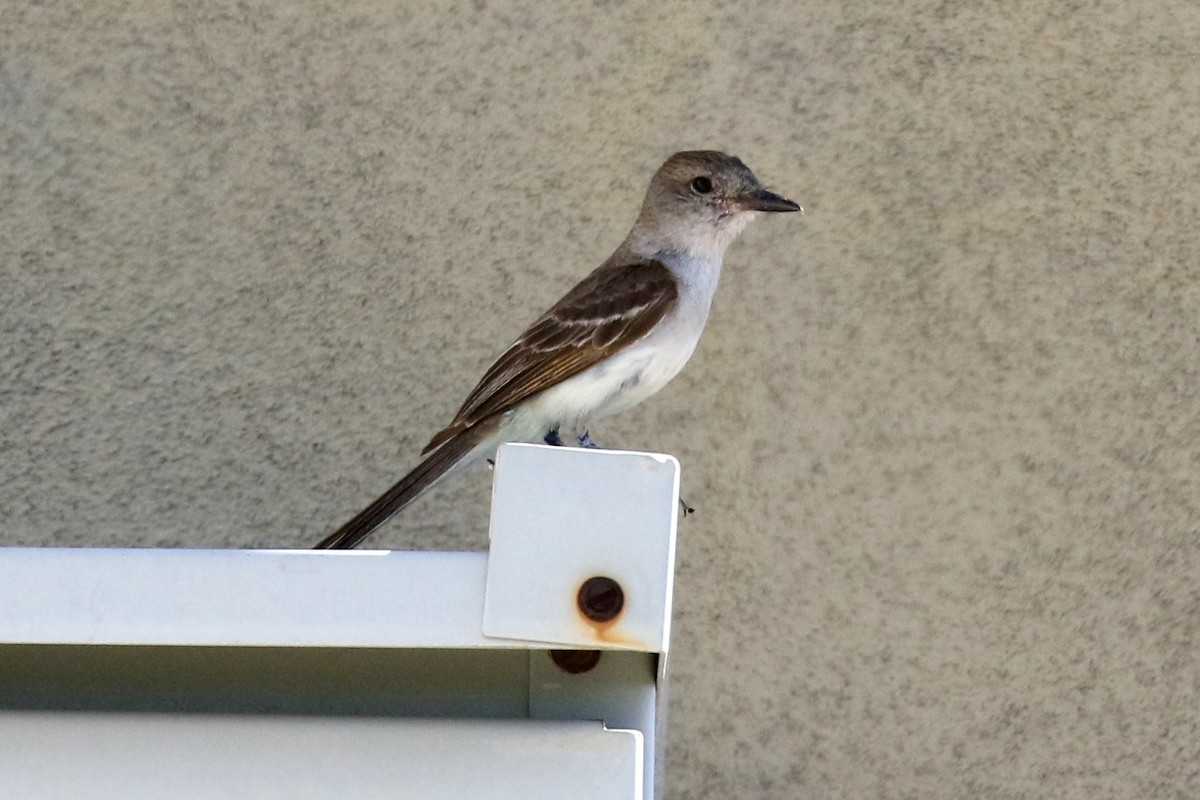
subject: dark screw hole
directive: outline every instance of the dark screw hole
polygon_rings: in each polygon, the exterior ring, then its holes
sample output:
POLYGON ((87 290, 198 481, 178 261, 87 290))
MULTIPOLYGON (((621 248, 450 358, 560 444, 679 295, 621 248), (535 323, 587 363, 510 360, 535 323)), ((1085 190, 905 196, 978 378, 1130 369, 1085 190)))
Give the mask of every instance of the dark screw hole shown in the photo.
POLYGON ((552 661, 562 670, 571 674, 579 674, 588 672, 597 666, 601 657, 601 650, 553 650, 548 652, 552 661))
POLYGON ((619 584, 613 579, 602 576, 596 576, 586 580, 580 587, 577 598, 578 607, 585 617, 595 622, 609 622, 621 613, 624 603, 624 593, 619 584))

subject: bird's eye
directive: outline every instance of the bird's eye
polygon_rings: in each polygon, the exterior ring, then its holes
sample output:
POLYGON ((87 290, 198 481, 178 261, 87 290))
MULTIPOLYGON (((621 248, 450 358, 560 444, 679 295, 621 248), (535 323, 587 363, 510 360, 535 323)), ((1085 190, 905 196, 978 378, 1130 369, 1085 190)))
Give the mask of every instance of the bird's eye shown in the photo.
POLYGON ((693 191, 699 194, 708 194, 713 191, 713 184, 710 178, 704 176, 700 176, 693 179, 690 185, 693 191))

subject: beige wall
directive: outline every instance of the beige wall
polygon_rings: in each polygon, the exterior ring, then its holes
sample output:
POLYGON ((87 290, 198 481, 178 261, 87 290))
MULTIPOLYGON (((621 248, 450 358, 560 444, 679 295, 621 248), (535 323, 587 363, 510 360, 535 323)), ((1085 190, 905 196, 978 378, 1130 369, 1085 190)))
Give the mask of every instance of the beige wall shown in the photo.
MULTIPOLYGON (((656 164, 674 149, 717 146, 742 156, 768 184, 808 206, 808 216, 759 220, 731 250, 707 335, 687 371, 650 403, 593 431, 605 443, 678 454, 687 496, 700 512, 681 529, 668 780, 675 798, 1180 798, 1200 796, 1200 234, 1200 7, 1193 3, 731 2, 548 4, 535 2, 295 4, 38 3, 3 1, 0 20, 0 543, 24 545, 307 546, 404 471, 502 345, 620 241, 656 164)), ((479 470, 445 483, 375 541, 387 547, 480 548, 486 544, 487 473, 479 470)))

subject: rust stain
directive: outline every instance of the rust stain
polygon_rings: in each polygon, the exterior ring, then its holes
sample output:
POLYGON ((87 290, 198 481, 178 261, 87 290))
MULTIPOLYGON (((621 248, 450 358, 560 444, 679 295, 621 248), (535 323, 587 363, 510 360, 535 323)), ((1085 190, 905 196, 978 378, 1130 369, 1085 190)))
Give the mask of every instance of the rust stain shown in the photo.
POLYGON ((622 631, 620 623, 625 614, 627 604, 622 587, 614 580, 605 576, 591 575, 580 582, 576 597, 575 608, 583 636, 597 643, 613 646, 645 651, 651 650, 647 643, 622 631), (595 619, 597 607, 589 607, 589 603, 598 599, 601 607, 608 601, 611 605, 613 591, 619 595, 615 604, 616 608, 611 618, 595 619))
POLYGON ((622 632, 619 625, 615 621, 607 623, 595 623, 585 620, 591 629, 594 639, 599 642, 612 645, 618 645, 643 650, 648 649, 645 643, 622 632))

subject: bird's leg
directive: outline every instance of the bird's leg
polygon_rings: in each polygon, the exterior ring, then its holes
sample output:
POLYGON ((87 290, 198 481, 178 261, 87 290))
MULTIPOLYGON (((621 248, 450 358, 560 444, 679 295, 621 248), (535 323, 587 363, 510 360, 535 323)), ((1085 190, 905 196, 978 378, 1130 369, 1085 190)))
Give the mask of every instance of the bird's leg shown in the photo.
POLYGON ((580 447, 590 449, 603 449, 591 439, 588 431, 584 431, 584 433, 578 437, 578 443, 580 447))

